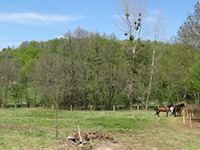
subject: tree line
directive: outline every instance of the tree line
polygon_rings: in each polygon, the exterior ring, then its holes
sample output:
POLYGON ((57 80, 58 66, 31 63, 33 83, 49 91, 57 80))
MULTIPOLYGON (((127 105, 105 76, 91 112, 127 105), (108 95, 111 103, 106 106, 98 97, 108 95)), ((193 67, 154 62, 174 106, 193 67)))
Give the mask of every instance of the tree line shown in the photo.
MULTIPOLYGON (((49 107, 53 104, 58 108, 68 109, 71 104, 76 110, 82 107, 86 111, 91 104, 94 110, 103 109, 111 109, 112 104, 118 107, 123 105, 127 108, 132 108, 132 104, 139 103, 142 105, 143 109, 148 108, 148 103, 153 102, 159 105, 166 103, 177 103, 184 100, 190 103, 199 103, 199 97, 200 81, 199 77, 200 73, 199 69, 200 63, 200 13, 200 5, 198 1, 194 8, 194 13, 189 14, 185 22, 180 26, 177 36, 171 39, 170 42, 163 42, 158 39, 159 35, 157 31, 161 31, 161 28, 155 28, 154 41, 146 40, 141 40, 141 36, 135 37, 132 36, 131 32, 124 34, 128 36, 127 40, 118 40, 114 34, 108 35, 95 32, 90 32, 79 27, 74 32, 68 31, 63 37, 45 41, 29 41, 22 42, 20 46, 16 48, 7 47, 0 52, 0 101, 5 107, 8 103, 13 102, 22 106, 25 103, 28 108, 29 103, 37 105, 42 104, 49 107), (133 89, 133 82, 134 84, 134 92, 133 89)), ((143 23, 142 17, 143 13, 137 15, 137 29, 134 25, 133 31, 140 32, 140 28, 139 24, 143 23)), ((128 22, 130 22, 127 11, 124 15, 128 22)))

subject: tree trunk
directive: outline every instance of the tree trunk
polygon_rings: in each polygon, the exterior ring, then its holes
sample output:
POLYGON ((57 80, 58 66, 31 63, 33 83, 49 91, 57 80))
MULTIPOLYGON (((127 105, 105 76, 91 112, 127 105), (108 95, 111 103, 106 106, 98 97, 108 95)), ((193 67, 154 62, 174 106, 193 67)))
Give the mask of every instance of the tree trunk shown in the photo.
POLYGON ((187 93, 183 88, 182 91, 182 100, 186 100, 187 93))
POLYGON ((131 50, 132 48, 133 58, 132 68, 133 66, 132 71, 133 71, 132 74, 133 72, 132 77, 132 83, 131 88, 130 103, 130 108, 132 111, 133 97, 134 92, 135 80, 135 59, 136 53, 135 53, 137 42, 133 45, 135 46, 132 45, 134 43, 131 43, 131 50))
POLYGON ((73 105, 73 97, 74 99, 73 94, 73 90, 71 91, 70 100, 70 105, 74 106, 73 105))
POLYGON ((87 71, 85 85, 85 98, 84 105, 84 109, 87 110, 88 106, 88 69, 87 71))
POLYGON ((112 93, 109 94, 111 94, 109 104, 110 106, 110 104, 113 99, 115 93, 115 89, 113 87, 112 93))
POLYGON ((197 94, 198 93, 194 92, 195 104, 197 104, 197 94))
MULTIPOLYGON (((96 106, 97 102, 99 99, 99 85, 98 80, 99 82, 99 76, 98 65, 99 65, 97 61, 97 65, 96 76, 96 101, 94 101, 94 109, 96 106)), ((100 57, 99 56, 99 50, 97 45, 96 50, 96 58, 100 57)))
POLYGON ((179 101, 179 97, 177 93, 177 101, 179 101))
POLYGON ((34 90, 34 95, 35 105, 35 107, 37 102, 36 101, 37 96, 37 92, 35 91, 34 90))
POLYGON ((142 108, 144 111, 144 104, 145 92, 142 94, 142 108))
POLYGON ((85 94, 84 98, 85 96, 84 101, 84 110, 87 110, 88 105, 87 101, 88 103, 88 97, 87 99, 88 91, 87 87, 85 87, 85 94))
POLYGON ((93 110, 95 110, 94 105, 95 93, 94 89, 92 92, 93 97, 92 95, 92 106, 93 110))
POLYGON ((20 97, 21 105, 21 109, 23 107, 22 104, 22 92, 20 90, 20 97))
POLYGON ((154 61, 155 53, 156 45, 156 41, 154 41, 153 53, 152 58, 152 65, 150 79, 148 92, 147 97, 146 105, 145 109, 147 110, 148 108, 149 98, 151 90, 152 79, 153 75, 154 67, 154 61))
POLYGON ((26 108, 28 108, 28 102, 29 104, 28 100, 28 96, 27 87, 25 85, 25 90, 26 94, 25 92, 26 98, 26 108))
POLYGON ((6 108, 7 103, 7 99, 8 87, 8 80, 6 78, 6 85, 5 98, 4 106, 2 107, 6 108))

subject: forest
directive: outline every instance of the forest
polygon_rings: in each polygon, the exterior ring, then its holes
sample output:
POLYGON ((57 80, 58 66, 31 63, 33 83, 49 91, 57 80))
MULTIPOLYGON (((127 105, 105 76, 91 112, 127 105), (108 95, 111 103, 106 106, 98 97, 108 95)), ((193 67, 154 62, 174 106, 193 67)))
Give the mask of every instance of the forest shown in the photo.
MULTIPOLYGON (((122 108, 127 109, 132 109, 133 104, 139 104, 144 109, 148 109, 150 103, 159 106, 171 103, 177 103, 183 101, 194 104, 199 105, 200 79, 200 4, 198 1, 194 8, 194 12, 188 14, 188 16, 177 31, 177 36, 173 37, 167 42, 160 41, 155 36, 154 40, 144 40, 129 33, 124 32, 126 40, 119 40, 115 34, 107 35, 106 33, 90 32, 80 27, 73 31, 69 31, 60 38, 57 38, 46 41, 23 41, 19 47, 8 47, 3 49, 0 53, 0 103, 5 107, 16 104, 19 108, 23 106, 28 107, 30 103, 36 106, 42 105, 48 107, 53 104, 60 109, 69 109, 71 104, 76 111, 81 109, 86 110, 92 105, 94 110, 106 109, 107 110, 112 109, 113 104, 118 109, 122 108)), ((140 32, 142 22, 140 18, 137 21, 132 23, 136 26, 131 26, 135 32, 140 32)), ((125 15, 128 22, 130 17, 127 12, 125 15)), ((143 13, 137 15, 142 18, 143 13)))

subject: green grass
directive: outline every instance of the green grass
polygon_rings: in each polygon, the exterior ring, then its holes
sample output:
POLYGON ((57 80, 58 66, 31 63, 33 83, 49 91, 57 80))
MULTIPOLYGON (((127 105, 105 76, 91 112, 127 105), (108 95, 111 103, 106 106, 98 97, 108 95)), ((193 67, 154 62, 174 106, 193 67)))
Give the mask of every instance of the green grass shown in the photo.
POLYGON ((8 109, 0 109, 0 117, 1 115, 0 124, 0 149, 40 149, 47 148, 63 140, 70 134, 72 134, 77 131, 77 125, 79 125, 81 130, 86 132, 93 131, 98 131, 109 132, 114 137, 129 144, 134 144, 139 146, 143 146, 147 145, 152 148, 156 146, 162 149, 166 149, 170 147, 170 149, 198 149, 200 146, 200 132, 196 130, 191 130, 182 125, 182 117, 165 117, 165 113, 160 113, 160 117, 155 116, 155 111, 114 111, 116 112, 108 111, 92 111, 94 112, 86 111, 59 111, 59 139, 54 138, 56 134, 54 128, 56 125, 56 111, 40 111, 31 109, 11 108, 8 109))

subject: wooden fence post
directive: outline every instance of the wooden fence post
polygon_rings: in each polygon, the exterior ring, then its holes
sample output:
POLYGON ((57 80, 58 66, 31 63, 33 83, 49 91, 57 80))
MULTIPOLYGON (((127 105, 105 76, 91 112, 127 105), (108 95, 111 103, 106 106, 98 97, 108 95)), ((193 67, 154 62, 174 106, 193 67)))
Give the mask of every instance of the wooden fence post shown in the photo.
POLYGON ((17 108, 16 104, 15 103, 15 108, 17 108))
POLYGON ((52 103, 52 112, 54 109, 54 105, 52 103))
POLYGON ((189 119, 190 125, 190 129, 192 129, 192 124, 191 117, 191 113, 188 115, 190 116, 189 119))
POLYGON ((70 105, 70 111, 72 111, 72 105, 70 105))
POLYGON ((137 105, 137 111, 139 111, 139 105, 137 105))
POLYGON ((1 108, 3 108, 3 104, 1 104, 1 108))
POLYGON ((113 111, 115 111, 115 105, 113 105, 113 111))
POLYGON ((91 106, 91 112, 92 110, 92 104, 91 106))
POLYGON ((188 117, 188 107, 186 107, 187 119, 188 117))
POLYGON ((193 106, 192 105, 191 110, 192 116, 194 116, 193 112, 194 112, 193 106))
POLYGON ((185 109, 184 107, 182 111, 183 117, 183 124, 185 124, 185 109))
POLYGON ((78 131, 80 142, 81 146, 83 146, 83 144, 81 134, 80 130, 79 125, 77 125, 78 127, 78 131))

